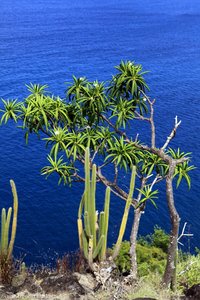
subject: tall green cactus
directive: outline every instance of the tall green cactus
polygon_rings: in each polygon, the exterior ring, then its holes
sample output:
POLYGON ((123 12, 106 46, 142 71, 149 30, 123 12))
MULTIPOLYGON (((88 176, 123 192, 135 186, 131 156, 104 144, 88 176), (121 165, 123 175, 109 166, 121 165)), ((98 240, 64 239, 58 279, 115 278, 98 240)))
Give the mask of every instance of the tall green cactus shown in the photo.
POLYGON ((85 188, 79 208, 78 217, 78 224, 79 242, 80 248, 83 252, 90 266, 92 266, 93 260, 96 259, 100 261, 104 260, 106 256, 107 242, 108 227, 109 217, 110 193, 110 189, 111 188, 107 187, 105 197, 104 211, 100 212, 99 219, 96 210, 96 167, 95 163, 92 167, 92 175, 90 179, 90 159, 89 148, 87 148, 85 155, 85 188), (83 214, 83 221, 82 218, 82 212, 83 214))
MULTIPOLYGON (((85 189, 79 207, 77 224, 78 224, 79 245, 85 256, 91 268, 92 266, 93 260, 96 259, 101 262, 106 258, 107 241, 108 229, 109 217, 110 195, 110 189, 111 188, 107 187, 105 196, 104 209, 98 216, 96 212, 96 167, 95 163, 92 167, 92 175, 90 179, 90 157, 89 148, 87 148, 85 154, 85 189)), ((136 167, 132 166, 132 171, 129 192, 124 211, 119 232, 117 241, 112 255, 113 259, 117 257, 119 252, 126 227, 129 212, 133 197, 133 194, 135 185, 136 167)))
POLYGON ((10 207, 7 212, 5 208, 2 209, 1 214, 1 229, 0 250, 0 255, 4 260, 9 261, 12 256, 13 249, 16 235, 17 222, 18 210, 18 199, 17 192, 15 184, 13 180, 10 180, 11 190, 12 188, 13 200, 13 208, 10 207), (12 210, 13 212, 12 227, 10 241, 9 240, 10 229, 10 225, 12 210))
POLYGON ((123 216, 122 219, 120 228, 117 241, 114 248, 113 254, 112 256, 114 260, 118 255, 120 250, 120 249, 122 241, 125 231, 128 218, 128 216, 131 204, 132 201, 135 184, 136 168, 134 165, 132 168, 132 171, 130 185, 128 197, 126 201, 126 203, 123 216))

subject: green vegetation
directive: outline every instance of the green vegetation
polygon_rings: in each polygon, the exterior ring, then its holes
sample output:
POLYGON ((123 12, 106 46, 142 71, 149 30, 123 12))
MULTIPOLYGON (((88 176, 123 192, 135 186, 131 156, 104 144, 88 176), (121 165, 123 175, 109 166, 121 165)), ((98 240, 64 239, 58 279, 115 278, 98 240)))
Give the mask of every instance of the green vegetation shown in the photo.
POLYGON ((199 284, 200 282, 200 256, 198 253, 195 257, 195 255, 188 254, 182 260, 181 255, 177 266, 177 276, 178 286, 183 289, 187 287, 190 287, 195 284, 199 284))
MULTIPOLYGON (((175 204, 173 189, 173 183, 175 179, 178 187, 184 179, 190 189, 190 171, 194 169, 190 162, 190 153, 184 152, 178 148, 172 149, 169 145, 181 123, 176 116, 174 126, 162 146, 158 147, 156 141, 156 130, 154 120, 154 106, 155 100, 151 100, 147 94, 149 88, 144 77, 146 73, 142 71, 142 66, 130 61, 122 62, 116 68, 116 74, 106 83, 97 81, 91 82, 84 77, 77 78, 73 76, 72 82, 67 84, 66 99, 61 99, 46 92, 47 86, 33 85, 28 86, 29 94, 23 101, 9 100, 3 100, 1 112, 1 124, 6 123, 11 119, 24 130, 27 143, 30 134, 35 134, 44 140, 47 148, 49 147, 48 164, 42 168, 42 174, 48 176, 55 172, 59 175, 59 183, 71 184, 75 181, 85 180, 81 176, 81 167, 85 162, 85 150, 89 146, 91 157, 90 164, 96 164, 96 176, 105 186, 110 188, 119 198, 127 201, 126 211, 121 228, 121 233, 125 230, 129 210, 132 205, 134 209, 134 217, 130 239, 131 270, 133 277, 137 278, 136 244, 141 215, 149 207, 148 202, 152 203, 157 208, 158 191, 158 184, 161 180, 166 182, 166 199, 169 210, 171 225, 171 232, 165 271, 163 277, 163 284, 168 287, 173 282, 179 229, 179 216, 175 204), (136 169, 136 182, 138 189, 129 195, 120 178, 125 172, 130 173, 133 165, 136 169), (150 144, 143 140, 142 132, 134 132, 136 121, 143 121, 150 125, 149 132, 150 144), (130 124, 132 131, 128 130, 130 124)), ((116 246, 116 252, 113 256, 117 256, 122 234, 120 233, 119 242, 116 246)), ((92 216, 91 229, 94 236, 94 216, 92 216)))
POLYGON ((180 296, 182 296, 182 295, 178 290, 176 293, 172 293, 169 289, 163 288, 161 288, 161 278, 160 274, 152 273, 148 275, 140 278, 135 286, 134 285, 131 292, 130 290, 126 298, 128 300, 136 299, 141 298, 148 299, 169 300, 173 299, 180 300, 180 296))
POLYGON ((13 200, 13 209, 11 206, 6 213, 6 208, 2 208, 1 215, 1 229, 0 250, 0 271, 1 277, 3 282, 7 282, 9 280, 10 270, 10 269, 12 265, 12 256, 13 250, 16 234, 17 225, 18 207, 18 199, 17 192, 15 184, 13 180, 10 180, 11 190, 12 188, 13 200), (13 210, 12 228, 10 229, 12 210, 13 210), (11 232, 11 237, 10 234, 10 230, 11 232))
POLYGON ((105 260, 106 256, 107 244, 107 238, 109 217, 110 189, 108 186, 106 190, 104 210, 100 214, 99 221, 96 209, 96 167, 95 163, 92 167, 92 180, 90 180, 90 164, 89 149, 87 147, 85 157, 85 190, 81 200, 78 215, 78 224, 79 242, 80 248, 83 252, 85 256, 88 261, 90 267, 92 268, 92 264, 94 259, 98 258, 99 261, 105 260), (84 227, 83 229, 82 215, 84 209, 84 227))
MULTIPOLYGON (((139 297, 154 297, 157 299, 169 299, 172 295, 165 289, 161 288, 160 284, 162 279, 161 276, 165 268, 167 255, 166 249, 169 239, 169 235, 162 229, 156 226, 153 233, 149 235, 140 237, 137 244, 137 256, 139 280, 133 289, 134 293, 129 295, 128 299, 133 299, 139 297)), ((178 294, 182 294, 185 289, 200 283, 200 256, 198 252, 197 255, 193 255, 179 251, 177 267, 177 288, 176 299, 178 299, 178 294)), ((119 272, 125 275, 129 274, 131 269, 130 256, 130 241, 123 241, 119 254, 115 261, 118 268, 119 272)))
POLYGON ((160 248, 164 251, 163 252, 167 253, 169 241, 169 235, 161 228, 157 226, 154 227, 154 232, 151 234, 144 236, 139 236, 138 243, 141 245, 146 246, 153 246, 155 247, 160 248))
MULTIPOLYGON (((107 187, 105 197, 104 211, 100 212, 99 217, 96 208, 96 166, 94 163, 92 166, 92 175, 90 179, 90 157, 89 148, 86 148, 85 157, 85 188, 84 193, 81 200, 78 213, 78 228, 79 242, 80 250, 83 251, 85 257, 88 261, 89 265, 92 269, 93 260, 97 259, 100 262, 106 259, 107 245, 107 240, 109 217, 110 193, 110 187, 107 187), (84 223, 82 219, 82 214, 83 214, 84 223)), ((117 241, 112 254, 113 258, 117 257, 119 253, 127 222, 128 216, 129 211, 132 199, 135 183, 135 178, 136 170, 133 165, 132 171, 129 194, 126 203, 117 241)))
MULTIPOLYGON (((164 271, 167 256, 166 249, 169 240, 169 236, 159 227, 155 227, 153 234, 142 237, 140 237, 138 241, 136 250, 137 254, 138 272, 139 276, 142 277, 148 275, 153 272, 158 273, 161 275, 164 271)), ((115 261, 118 268, 120 272, 125 274, 130 273, 131 268, 130 255, 130 241, 124 241, 121 246, 119 254, 115 261)))

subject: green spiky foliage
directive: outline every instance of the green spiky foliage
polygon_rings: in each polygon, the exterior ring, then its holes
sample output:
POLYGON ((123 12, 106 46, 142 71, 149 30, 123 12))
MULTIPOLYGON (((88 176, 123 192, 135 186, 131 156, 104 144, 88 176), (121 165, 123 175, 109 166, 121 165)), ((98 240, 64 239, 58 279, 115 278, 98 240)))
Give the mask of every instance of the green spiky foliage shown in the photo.
POLYGON ((13 208, 11 207, 6 211, 5 207, 2 209, 1 214, 1 231, 0 250, 0 257, 7 261, 11 260, 16 234, 17 225, 18 207, 18 199, 17 192, 15 184, 13 180, 10 180, 11 187, 13 196, 13 208), (11 230, 10 229, 12 210, 13 212, 12 222, 12 226, 11 230), (10 237, 10 232, 11 231, 11 236, 10 237))
MULTIPOLYGON (((134 130, 134 122, 139 119, 146 121, 150 121, 150 106, 147 100, 149 96, 144 96, 149 89, 144 77, 146 73, 143 71, 142 66, 131 61, 122 61, 116 68, 116 73, 110 81, 104 82, 95 81, 91 82, 85 77, 76 78, 74 75, 71 82, 67 83, 66 99, 51 95, 47 90, 47 85, 31 84, 27 87, 30 94, 23 101, 11 100, 2 100, 0 123, 7 123, 10 119, 17 123, 25 132, 25 138, 27 143, 31 134, 36 134, 44 140, 47 148, 50 148, 49 154, 47 158, 49 164, 42 168, 42 174, 48 177, 53 173, 57 173, 59 177, 59 183, 69 184, 77 180, 80 167, 80 162, 84 163, 84 155, 86 147, 89 147, 91 152, 97 158, 99 154, 104 161, 103 168, 109 165, 113 167, 112 174, 119 168, 126 171, 130 170, 133 164, 136 165, 139 178, 146 177, 151 175, 160 176, 165 180, 168 170, 168 164, 159 155, 160 152, 155 153, 151 148, 145 150, 141 141, 133 140, 134 133, 130 135, 128 131, 129 124, 134 130)), ((174 176, 177 181, 178 188, 183 179, 187 181, 188 186, 190 187, 190 171, 194 169, 190 162, 190 154, 168 148, 165 153, 174 159, 178 159, 184 157, 189 159, 177 165, 174 176)), ((112 179, 111 184, 113 189, 122 196, 123 191, 119 193, 119 183, 116 175, 116 182, 112 179)))
POLYGON ((109 217, 110 193, 110 189, 111 188, 107 187, 105 195, 104 210, 100 212, 99 219, 96 210, 96 166, 97 165, 93 164, 92 169, 92 174, 90 179, 90 159, 89 148, 86 148, 85 157, 85 189, 80 203, 78 215, 78 226, 79 242, 80 248, 83 252, 91 268, 94 260, 102 261, 106 258, 107 242, 108 227, 109 217), (83 214, 83 220, 81 219, 83 214))

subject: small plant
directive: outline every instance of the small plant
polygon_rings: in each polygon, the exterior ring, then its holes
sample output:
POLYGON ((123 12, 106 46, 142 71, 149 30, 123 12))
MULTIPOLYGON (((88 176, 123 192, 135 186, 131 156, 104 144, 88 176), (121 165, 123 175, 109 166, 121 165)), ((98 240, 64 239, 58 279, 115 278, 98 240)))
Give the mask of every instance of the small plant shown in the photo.
POLYGON ((12 267, 12 256, 13 250, 16 234, 17 225, 18 207, 18 199, 17 192, 15 184, 13 180, 10 180, 11 190, 12 188, 13 200, 13 207, 14 208, 10 207, 7 212, 5 208, 3 208, 1 212, 1 229, 0 250, 0 269, 1 279, 3 283, 10 281, 10 274, 12 267), (13 215, 11 233, 11 237, 10 234, 10 228, 12 211, 13 211, 13 215), (9 238, 10 235, 10 240, 9 238))
POLYGON ((130 242, 128 241, 123 241, 121 245, 119 253, 116 259, 115 258, 115 262, 120 272, 120 273, 124 274, 129 273, 131 268, 130 255, 130 242))
POLYGON ((154 246, 160 248, 166 253, 167 253, 169 241, 169 236, 163 229, 156 225, 154 228, 154 232, 145 236, 140 236, 138 240, 139 244, 142 245, 149 245, 154 246))
MULTIPOLYGON (((163 273, 166 262, 166 257, 167 245, 169 241, 169 237, 164 230, 156 226, 155 226, 153 234, 145 236, 141 236, 138 241, 136 248, 137 255, 138 271, 139 276, 146 276, 151 272, 155 272, 160 274, 163 273)), ((120 272, 124 274, 129 273, 131 269, 130 254, 130 241, 123 241, 118 256, 115 260, 115 262, 120 272)))
POLYGON ((151 245, 162 249, 165 253, 167 253, 169 242, 170 239, 169 234, 167 234, 164 230, 157 226, 154 227, 154 232, 151 237, 151 245))

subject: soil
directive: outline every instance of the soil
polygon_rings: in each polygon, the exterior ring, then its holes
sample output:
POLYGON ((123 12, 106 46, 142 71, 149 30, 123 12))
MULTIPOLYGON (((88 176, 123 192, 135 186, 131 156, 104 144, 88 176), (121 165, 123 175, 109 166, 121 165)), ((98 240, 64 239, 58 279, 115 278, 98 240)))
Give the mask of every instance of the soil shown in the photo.
MULTIPOLYGON (((100 300, 119 300, 132 299, 129 293, 133 287, 130 286, 124 278, 114 277, 104 286, 97 281, 93 274, 87 272, 83 273, 73 272, 75 273, 70 272, 60 273, 60 272, 45 270, 46 269, 32 273, 25 271, 14 275, 10 284, 0 285, 0 300, 48 300, 91 300, 95 299, 100 300)), ((185 294, 187 295, 178 299, 184 300, 197 300, 196 295, 200 296, 200 285, 195 285, 185 294)), ((137 298, 137 300, 149 300, 153 298, 137 298)), ((155 300, 161 300, 159 299, 152 299, 155 300)))

